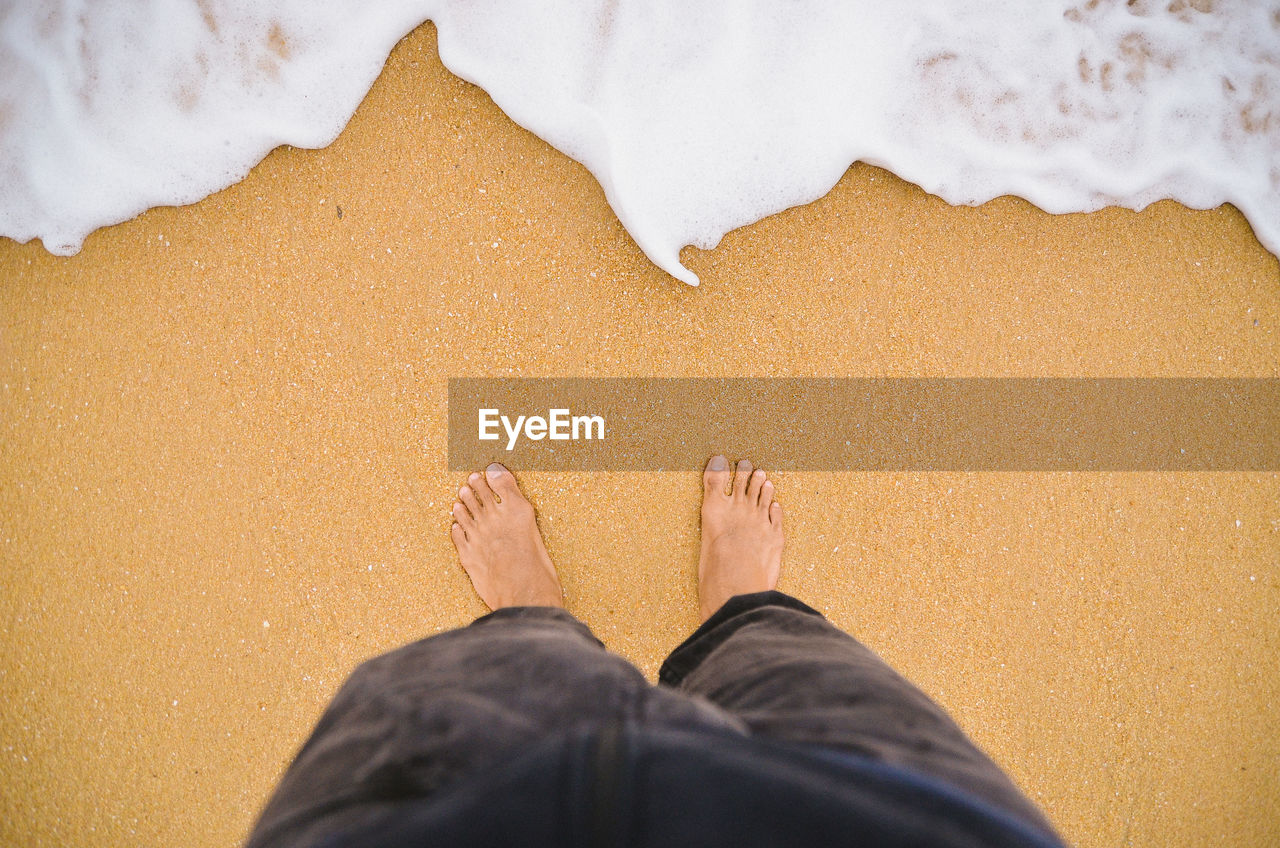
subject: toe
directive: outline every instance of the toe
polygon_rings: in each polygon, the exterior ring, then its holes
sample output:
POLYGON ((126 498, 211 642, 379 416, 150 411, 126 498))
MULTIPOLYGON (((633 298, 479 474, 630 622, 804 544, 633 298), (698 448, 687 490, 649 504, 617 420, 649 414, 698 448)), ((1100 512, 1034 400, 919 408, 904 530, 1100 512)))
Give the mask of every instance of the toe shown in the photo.
POLYGON ((769 520, 772 527, 781 533, 782 527, 783 511, 780 503, 774 501, 769 508, 769 520))
POLYGON ((464 528, 474 526, 474 518, 466 506, 460 502, 454 502, 451 513, 457 523, 463 525, 464 528))
POLYGON ((474 491, 468 486, 464 485, 459 491, 458 496, 459 500, 465 505, 470 512, 472 516, 478 519, 481 515, 482 509, 481 505, 474 491))
POLYGON ((760 488, 758 503, 767 510, 773 502, 775 487, 771 481, 766 480, 760 488))
POLYGON ((460 552, 467 540, 467 536, 465 531, 461 524, 454 522, 450 529, 450 538, 456 547, 460 552))
POLYGON ((748 501, 753 504, 757 503, 759 499, 761 489, 766 481, 766 474, 762 469, 756 468, 748 481, 748 486, 746 494, 748 501))
POLYGON ((749 460, 743 459, 738 462, 733 485, 733 495, 739 497, 745 497, 753 467, 749 460))
POLYGON ((494 494, 485 479, 483 475, 478 472, 473 472, 468 478, 468 485, 474 493, 477 499, 483 507, 488 507, 495 504, 497 500, 494 494))
POLYGON ((706 493, 728 494, 730 475, 727 459, 722 455, 716 455, 710 459, 704 471, 704 489, 706 493))
POLYGON ((522 499, 515 477, 506 467, 496 462, 490 464, 485 470, 485 478, 489 487, 499 500, 506 502, 509 498, 522 499))

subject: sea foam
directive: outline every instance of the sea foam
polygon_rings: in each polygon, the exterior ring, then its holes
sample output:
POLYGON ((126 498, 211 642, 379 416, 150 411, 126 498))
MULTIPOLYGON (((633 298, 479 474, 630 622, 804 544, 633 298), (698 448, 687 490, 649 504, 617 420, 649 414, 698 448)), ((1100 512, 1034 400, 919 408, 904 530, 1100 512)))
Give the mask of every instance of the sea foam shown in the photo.
POLYGON ((425 19, 436 21, 441 59, 451 71, 485 89, 510 117, 590 169, 637 245, 659 266, 689 284, 698 279, 678 261, 682 246, 714 247, 727 231, 825 194, 854 160, 880 165, 955 204, 977 204, 1003 194, 1018 195, 1051 212, 1089 211, 1113 204, 1138 209, 1166 197, 1200 209, 1231 202, 1247 216, 1264 247, 1280 254, 1280 3, 1257 0, 1041 0, 919 0, 910 4, 817 0, 643 0, 330 0, 326 3, 152 0, 94 3, 7 3, 0 12, 0 233, 22 241, 38 236, 52 253, 74 254, 90 231, 156 206, 189 203, 238 180, 276 144, 318 148, 335 139, 376 76, 394 42, 425 19))

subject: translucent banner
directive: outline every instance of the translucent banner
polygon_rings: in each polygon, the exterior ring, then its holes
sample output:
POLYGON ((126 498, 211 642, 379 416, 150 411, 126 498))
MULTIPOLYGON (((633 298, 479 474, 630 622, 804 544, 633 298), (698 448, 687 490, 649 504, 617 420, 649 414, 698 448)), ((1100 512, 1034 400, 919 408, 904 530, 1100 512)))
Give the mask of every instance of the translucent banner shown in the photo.
POLYGON ((769 470, 845 471, 1280 471, 1280 379, 1184 378, 1065 379, 1061 378, 459 378, 449 380, 449 466, 460 472, 498 460, 520 470, 575 471, 669 471, 699 469, 713 453, 747 457, 769 470))

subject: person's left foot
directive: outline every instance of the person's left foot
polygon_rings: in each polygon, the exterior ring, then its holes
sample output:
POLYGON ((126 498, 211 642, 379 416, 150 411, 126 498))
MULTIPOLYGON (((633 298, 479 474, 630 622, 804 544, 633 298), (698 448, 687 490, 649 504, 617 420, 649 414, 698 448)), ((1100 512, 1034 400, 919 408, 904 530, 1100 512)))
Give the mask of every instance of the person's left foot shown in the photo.
POLYGON ((473 472, 459 492, 459 501, 454 503, 452 513, 455 520, 449 534, 457 549, 463 566, 484 603, 494 610, 510 606, 544 606, 563 607, 563 594, 555 568, 547 552, 537 524, 533 506, 522 494, 513 475, 502 465, 493 462, 483 474, 473 472))

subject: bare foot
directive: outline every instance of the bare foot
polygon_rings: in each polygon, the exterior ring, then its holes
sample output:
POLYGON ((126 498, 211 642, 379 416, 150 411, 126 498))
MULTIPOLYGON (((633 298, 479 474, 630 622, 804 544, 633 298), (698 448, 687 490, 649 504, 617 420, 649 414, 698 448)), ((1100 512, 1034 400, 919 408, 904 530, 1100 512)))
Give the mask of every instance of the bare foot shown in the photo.
POLYGON ((451 511, 455 521, 450 532, 463 566, 484 603, 494 610, 509 606, 544 606, 563 607, 562 589, 537 525, 533 506, 522 494, 512 473, 497 462, 486 467, 485 474, 471 473, 451 511))
POLYGON ((728 493, 730 477, 727 460, 722 456, 714 456, 704 472, 704 495, 701 513, 702 535, 699 569, 699 595, 702 619, 706 620, 732 596, 775 589, 779 578, 783 544, 782 507, 774 499, 774 487, 762 470, 754 470, 748 460, 739 461, 731 492, 728 493))

